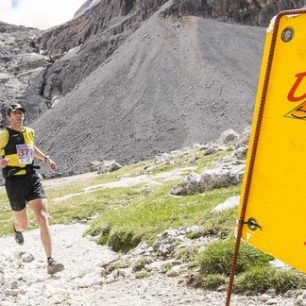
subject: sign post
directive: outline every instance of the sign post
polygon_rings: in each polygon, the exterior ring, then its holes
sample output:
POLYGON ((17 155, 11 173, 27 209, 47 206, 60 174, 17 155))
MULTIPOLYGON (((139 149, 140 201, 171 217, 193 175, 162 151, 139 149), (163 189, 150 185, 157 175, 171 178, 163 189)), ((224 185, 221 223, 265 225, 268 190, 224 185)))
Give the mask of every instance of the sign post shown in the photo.
POLYGON ((238 209, 237 230, 237 236, 226 305, 229 305, 234 276, 236 272, 237 259, 241 239, 261 250, 306 273, 306 200, 304 196, 306 172, 306 129, 306 10, 282 11, 273 19, 267 30, 266 38, 256 100, 245 173, 242 187, 240 204, 238 209))

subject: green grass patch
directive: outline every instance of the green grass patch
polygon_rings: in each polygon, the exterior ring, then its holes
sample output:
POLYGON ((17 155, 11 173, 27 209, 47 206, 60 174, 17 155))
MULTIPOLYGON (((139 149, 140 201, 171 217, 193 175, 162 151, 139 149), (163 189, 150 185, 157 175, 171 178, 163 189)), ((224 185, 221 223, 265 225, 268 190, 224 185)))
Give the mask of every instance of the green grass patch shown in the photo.
POLYGON ((305 274, 300 273, 294 270, 284 271, 275 270, 274 268, 270 267, 254 266, 243 274, 239 276, 234 284, 234 291, 238 293, 244 293, 249 292, 253 294, 263 293, 270 289, 274 289, 276 293, 284 293, 289 290, 300 289, 306 289, 306 278, 305 274))
POLYGON ((218 238, 223 239, 229 236, 233 233, 234 225, 235 227, 235 222, 236 208, 232 208, 215 214, 209 214, 206 219, 201 228, 198 232, 192 233, 186 236, 191 239, 196 238, 203 236, 213 236, 218 238))
POLYGON ((198 250, 199 247, 197 246, 191 245, 193 246, 189 246, 182 248, 177 249, 174 254, 175 259, 180 260, 181 260, 184 262, 189 262, 194 259, 195 255, 197 254, 198 250))
POLYGON ((231 151, 220 151, 215 153, 211 155, 205 156, 203 151, 199 150, 198 150, 195 152, 194 153, 197 158, 197 160, 195 164, 197 168, 199 174, 202 174, 203 170, 209 168, 211 168, 214 162, 215 162, 218 160, 223 158, 231 153, 231 151))
MULTIPOLYGON (((116 181, 127 176, 133 176, 140 175, 145 167, 149 164, 153 164, 152 160, 145 162, 140 162, 124 166, 120 169, 116 171, 108 173, 101 174, 97 174, 89 177, 85 177, 79 176, 77 180, 74 180, 72 176, 73 181, 71 184, 68 180, 62 181, 61 185, 57 184, 46 184, 47 196, 51 199, 73 194, 77 195, 83 193, 85 189, 89 187, 93 188, 100 185, 116 181)), ((0 196, 1 199, 1 193, 0 196)))
POLYGON ((171 270, 173 266, 173 263, 168 263, 170 262, 166 263, 161 266, 160 273, 165 274, 171 270))
MULTIPOLYGON (((143 188, 137 186, 129 188, 98 189, 87 193, 83 193, 79 195, 59 201, 56 201, 51 199, 49 207, 52 223, 68 223, 74 220, 85 220, 90 218, 93 216, 99 216, 106 210, 114 210, 118 209, 122 206, 127 205, 135 199, 143 197, 143 188)), ((100 229, 103 231, 104 227, 100 229)))
MULTIPOLYGON (((222 274, 229 275, 233 256, 234 252, 234 245, 235 241, 232 237, 231 239, 222 240, 211 244, 202 252, 198 256, 198 260, 200 268, 200 272, 203 274, 222 274)), ((243 242, 241 242, 237 264, 237 268, 236 269, 237 273, 245 272, 250 268, 254 266, 267 266, 269 261, 274 258, 268 255, 267 255, 247 244, 243 242)))
POLYGON ((222 274, 207 274, 209 275, 198 274, 196 279, 195 284, 198 288, 199 287, 209 290, 215 290, 219 288, 221 286, 225 285, 227 281, 227 278, 222 274))
POLYGON ((9 207, 7 203, 8 203, 8 199, 7 198, 5 188, 3 185, 1 188, 0 186, 0 203, 1 203, 0 205, 1 209, 5 209, 5 208, 9 207))
POLYGON ((167 182, 161 186, 157 187, 149 194, 143 194, 136 196, 130 204, 116 209, 106 209, 101 216, 92 222, 88 234, 93 235, 100 232, 104 234, 100 242, 109 244, 113 249, 119 250, 121 246, 124 251, 128 251, 128 240, 131 239, 131 247, 141 239, 149 242, 153 242, 158 234, 169 228, 177 228, 199 224, 204 224, 211 210, 215 205, 236 194, 239 189, 237 186, 207 192, 205 196, 199 194, 191 196, 179 197, 172 197, 169 193, 174 184, 173 182, 167 182), (105 228, 111 229, 105 233, 105 228))
POLYGON ((201 174, 205 168, 210 168, 214 162, 226 156, 231 152, 227 151, 222 151, 215 153, 211 155, 205 156, 203 151, 197 148, 191 150, 188 153, 183 151, 174 158, 172 158, 172 162, 170 164, 160 165, 156 165, 151 161, 147 164, 147 168, 150 169, 150 174, 153 174, 173 170, 177 168, 194 167, 194 171, 201 174))
POLYGON ((127 252, 131 249, 135 247, 140 243, 142 239, 142 235, 138 234, 133 231, 129 231, 129 232, 125 231, 119 232, 121 231, 116 231, 110 233, 107 240, 108 245, 111 246, 112 250, 118 252, 118 251, 127 252))
MULTIPOLYGON (((272 256, 265 254, 242 241, 240 247, 236 270, 237 274, 233 288, 234 292, 239 293, 257 294, 265 292, 270 289, 274 289, 276 293, 283 293, 289 290, 300 289, 306 288, 306 275, 293 270, 283 271, 272 268, 269 263, 273 258, 272 256)), ((226 283, 225 280, 229 277, 234 251, 234 239, 231 238, 213 243, 207 247, 204 251, 195 256, 200 270, 195 279, 194 284, 199 287, 207 289, 215 290, 226 283)))

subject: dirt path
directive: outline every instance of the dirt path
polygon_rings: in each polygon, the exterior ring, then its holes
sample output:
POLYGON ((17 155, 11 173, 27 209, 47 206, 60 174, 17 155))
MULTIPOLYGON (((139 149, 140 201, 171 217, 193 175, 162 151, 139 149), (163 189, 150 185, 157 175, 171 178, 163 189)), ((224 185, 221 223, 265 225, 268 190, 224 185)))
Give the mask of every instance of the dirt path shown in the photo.
MULTIPOLYGON (((25 233, 25 246, 17 246, 12 237, 0 238, 1 251, 0 256, 0 306, 23 305, 53 305, 124 306, 137 306, 182 305, 203 306, 224 305, 225 293, 213 292, 207 292, 200 289, 193 289, 179 284, 180 278, 171 278, 158 273, 148 278, 136 280, 133 275, 121 276, 112 280, 101 277, 101 265, 116 259, 118 255, 107 248, 99 246, 94 242, 82 236, 87 226, 82 224, 73 224, 69 225, 58 225, 52 226, 54 241, 54 251, 55 257, 65 264, 66 270, 52 277, 46 274, 46 264, 39 238, 38 230, 29 231, 25 233)), ((258 305, 294 305, 293 299, 269 298, 261 296, 256 298, 250 297, 232 297, 232 305, 246 306, 258 305)))

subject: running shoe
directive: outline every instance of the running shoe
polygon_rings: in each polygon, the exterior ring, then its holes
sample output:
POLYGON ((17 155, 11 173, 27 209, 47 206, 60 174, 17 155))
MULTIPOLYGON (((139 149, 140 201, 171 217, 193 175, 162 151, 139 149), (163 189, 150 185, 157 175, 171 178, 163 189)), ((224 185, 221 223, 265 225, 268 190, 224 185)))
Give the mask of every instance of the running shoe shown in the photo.
POLYGON ((50 256, 47 260, 48 264, 47 271, 47 273, 52 275, 56 273, 64 270, 64 265, 60 263, 59 263, 54 259, 51 257, 50 256))
POLYGON ((13 223, 14 237, 17 244, 22 245, 23 245, 24 241, 24 238, 22 232, 16 230, 15 228, 14 221, 13 223))

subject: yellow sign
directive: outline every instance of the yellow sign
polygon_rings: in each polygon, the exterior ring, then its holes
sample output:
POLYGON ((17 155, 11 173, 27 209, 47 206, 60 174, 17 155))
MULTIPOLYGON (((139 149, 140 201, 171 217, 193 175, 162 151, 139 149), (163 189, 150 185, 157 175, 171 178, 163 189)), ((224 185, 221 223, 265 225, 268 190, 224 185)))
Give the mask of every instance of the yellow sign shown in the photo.
POLYGON ((306 10, 282 12, 272 20, 267 32, 253 121, 250 139, 246 170, 242 187, 241 199, 238 212, 239 217, 238 236, 240 231, 242 239, 260 249, 298 269, 306 272, 306 109, 306 10))

